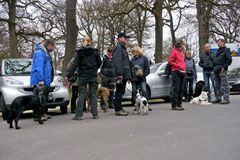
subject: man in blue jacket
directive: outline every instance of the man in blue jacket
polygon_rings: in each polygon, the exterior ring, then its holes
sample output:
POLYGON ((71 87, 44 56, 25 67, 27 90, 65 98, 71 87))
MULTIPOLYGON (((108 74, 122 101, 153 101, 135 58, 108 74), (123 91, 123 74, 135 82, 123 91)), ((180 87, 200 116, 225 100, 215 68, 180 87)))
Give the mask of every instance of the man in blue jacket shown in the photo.
MULTIPOLYGON (((33 56, 33 61, 32 65, 31 76, 30 85, 33 86, 37 86, 37 85, 41 86, 50 87, 51 82, 53 81, 54 75, 54 71, 53 67, 52 58, 50 54, 55 48, 56 44, 54 40, 52 39, 47 39, 44 43, 43 45, 36 44, 36 50, 33 56)), ((43 112, 43 116, 42 119, 45 120, 51 117, 50 115, 47 115, 47 109, 48 111, 46 104, 44 104, 43 112)))
POLYGON ((217 95, 216 96, 216 100, 212 101, 212 103, 228 104, 230 103, 229 96, 229 91, 230 93, 228 79, 227 75, 228 67, 229 66, 230 66, 232 62, 232 59, 230 49, 225 47, 225 42, 223 39, 219 39, 217 42, 219 47, 216 57, 214 61, 214 68, 213 66, 214 77, 216 88, 217 95), (223 99, 222 101, 222 97, 223 95, 223 99))

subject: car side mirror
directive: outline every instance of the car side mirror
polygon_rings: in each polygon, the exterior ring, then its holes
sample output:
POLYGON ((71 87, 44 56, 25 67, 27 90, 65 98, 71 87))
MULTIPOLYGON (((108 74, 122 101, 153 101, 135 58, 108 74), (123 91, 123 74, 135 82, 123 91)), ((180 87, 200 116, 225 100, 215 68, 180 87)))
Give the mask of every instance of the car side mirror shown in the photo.
POLYGON ((158 73, 159 76, 168 76, 165 72, 165 70, 160 70, 158 73))

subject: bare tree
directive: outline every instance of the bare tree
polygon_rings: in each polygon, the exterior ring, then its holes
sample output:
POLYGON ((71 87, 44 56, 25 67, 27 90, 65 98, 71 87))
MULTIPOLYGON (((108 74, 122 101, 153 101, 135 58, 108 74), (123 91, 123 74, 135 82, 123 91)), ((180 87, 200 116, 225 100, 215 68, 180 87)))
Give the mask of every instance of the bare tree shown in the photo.
POLYGON ((62 71, 63 69, 63 75, 67 74, 66 73, 67 64, 69 63, 71 59, 74 55, 76 47, 77 38, 78 34, 78 28, 76 22, 76 6, 77 0, 67 0, 66 3, 66 28, 67 32, 66 37, 66 42, 65 57, 63 62, 63 66, 62 71))

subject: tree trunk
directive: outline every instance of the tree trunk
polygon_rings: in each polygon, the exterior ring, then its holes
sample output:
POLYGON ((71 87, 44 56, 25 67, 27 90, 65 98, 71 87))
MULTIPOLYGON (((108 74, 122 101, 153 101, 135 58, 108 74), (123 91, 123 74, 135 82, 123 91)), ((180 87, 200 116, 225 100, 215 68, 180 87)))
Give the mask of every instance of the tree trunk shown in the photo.
POLYGON ((63 65, 62 69, 63 75, 66 75, 66 70, 67 66, 71 59, 74 55, 76 47, 77 38, 78 32, 78 28, 76 22, 76 6, 77 0, 67 0, 66 3, 66 30, 67 28, 66 39, 65 56, 64 58, 63 65))
POLYGON ((8 23, 9 27, 10 43, 10 58, 15 58, 19 57, 18 54, 17 43, 16 26, 15 20, 16 16, 16 0, 10 0, 9 2, 8 0, 9 12, 9 21, 8 23))
POLYGON ((210 35, 209 34, 210 27, 209 24, 210 19, 210 15, 212 8, 212 4, 204 1, 197 1, 196 5, 197 11, 197 16, 199 27, 199 48, 200 56, 205 52, 204 50, 204 46, 207 42, 208 43, 210 35))
POLYGON ((162 12, 162 8, 163 4, 162 0, 156 0, 156 2, 154 4, 153 12, 155 19, 155 62, 157 63, 162 62, 163 58, 163 53, 162 55, 163 47, 163 25, 162 12))

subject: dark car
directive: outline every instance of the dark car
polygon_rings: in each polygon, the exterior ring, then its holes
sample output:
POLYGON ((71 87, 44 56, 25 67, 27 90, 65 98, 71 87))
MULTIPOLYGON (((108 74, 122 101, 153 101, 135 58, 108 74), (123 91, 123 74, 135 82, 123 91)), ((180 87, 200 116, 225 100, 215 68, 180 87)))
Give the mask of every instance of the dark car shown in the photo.
POLYGON ((230 91, 231 92, 239 92, 240 90, 240 68, 236 68, 234 69, 230 71, 229 70, 228 76, 230 91))

